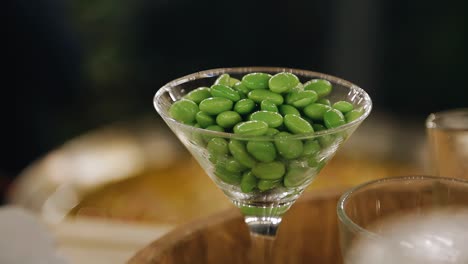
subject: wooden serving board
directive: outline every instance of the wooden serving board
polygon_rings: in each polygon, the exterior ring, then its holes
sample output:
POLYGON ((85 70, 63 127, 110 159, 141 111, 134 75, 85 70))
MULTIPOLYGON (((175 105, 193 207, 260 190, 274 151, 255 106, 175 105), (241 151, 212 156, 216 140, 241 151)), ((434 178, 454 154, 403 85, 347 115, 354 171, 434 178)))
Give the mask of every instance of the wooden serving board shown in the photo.
MULTIPOLYGON (((248 263, 247 256, 250 243, 248 230, 239 211, 235 209, 226 211, 185 224, 150 244, 138 252, 128 263, 133 264, 171 264, 198 263, 213 264, 248 263)), ((326 264, 330 263, 337 264, 342 263, 339 245, 336 209, 337 202, 343 190, 309 192, 302 196, 284 217, 278 235, 274 248, 274 263, 317 263, 326 264)))

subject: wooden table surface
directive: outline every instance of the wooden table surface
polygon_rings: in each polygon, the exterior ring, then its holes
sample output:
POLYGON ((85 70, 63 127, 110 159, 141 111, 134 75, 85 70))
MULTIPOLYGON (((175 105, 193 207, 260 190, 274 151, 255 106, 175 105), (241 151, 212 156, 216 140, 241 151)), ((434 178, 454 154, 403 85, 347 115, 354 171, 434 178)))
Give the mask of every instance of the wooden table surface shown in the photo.
MULTIPOLYGON (((149 245, 137 253, 128 263, 133 264, 169 264, 202 263, 208 264, 221 263, 226 264, 247 263, 250 243, 248 230, 238 210, 228 210, 183 225, 149 245)), ((337 201, 344 190, 336 190, 318 191, 304 195, 286 214, 279 230, 277 239, 273 250, 274 254, 272 263, 278 264, 291 263, 306 263, 337 264, 341 263, 341 256, 339 246, 336 207, 337 201)))

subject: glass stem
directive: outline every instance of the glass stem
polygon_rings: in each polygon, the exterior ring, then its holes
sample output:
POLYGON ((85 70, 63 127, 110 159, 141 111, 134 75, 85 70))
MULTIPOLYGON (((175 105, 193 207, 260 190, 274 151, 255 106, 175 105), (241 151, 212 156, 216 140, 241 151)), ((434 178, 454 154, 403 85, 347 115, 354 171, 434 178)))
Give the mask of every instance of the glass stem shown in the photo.
POLYGON ((274 243, 276 238, 276 234, 280 223, 281 223, 281 217, 267 217, 249 216, 245 216, 245 221, 249 228, 251 240, 250 250, 249 255, 250 259, 250 263, 263 264, 269 264, 273 263, 273 253, 274 243))
POLYGON ((251 233, 251 237, 250 258, 250 263, 254 264, 269 264, 273 263, 273 249, 275 240, 275 236, 264 236, 251 233))

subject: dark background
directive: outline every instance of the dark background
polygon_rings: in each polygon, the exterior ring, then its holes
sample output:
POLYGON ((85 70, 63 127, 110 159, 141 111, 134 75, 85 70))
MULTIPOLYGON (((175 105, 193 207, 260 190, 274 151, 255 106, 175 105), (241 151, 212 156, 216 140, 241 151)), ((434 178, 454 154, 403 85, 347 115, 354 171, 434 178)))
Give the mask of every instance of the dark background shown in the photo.
POLYGON ((258 65, 301 68, 332 74, 356 83, 369 92, 374 101, 375 111, 385 112, 402 119, 423 118, 431 112, 451 108, 468 106, 468 87, 465 83, 468 63, 468 23, 467 19, 468 5, 466 1, 384 1, 362 0, 239 1, 139 0, 134 1, 114 0, 6 0, 0 10, 3 23, 1 58, 3 76, 1 111, 0 189, 5 189, 18 173, 35 159, 77 135, 116 121, 139 119, 144 116, 156 116, 152 103, 152 98, 157 89, 170 80, 196 71, 219 67, 258 65))

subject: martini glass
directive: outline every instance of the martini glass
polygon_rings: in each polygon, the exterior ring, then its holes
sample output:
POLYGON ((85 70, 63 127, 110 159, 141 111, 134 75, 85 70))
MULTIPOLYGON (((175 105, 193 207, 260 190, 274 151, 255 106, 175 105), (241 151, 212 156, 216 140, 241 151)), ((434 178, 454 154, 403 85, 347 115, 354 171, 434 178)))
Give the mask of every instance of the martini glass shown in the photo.
POLYGON ((154 98, 154 104, 157 111, 170 128, 190 152, 213 181, 236 206, 240 208, 251 234, 252 262, 257 263, 271 263, 273 243, 279 226, 285 213, 314 179, 327 162, 331 159, 338 149, 370 113, 372 106, 371 99, 365 91, 350 82, 325 74, 297 69, 266 67, 243 67, 241 68, 225 68, 209 70, 195 73, 175 80, 160 88, 154 98), (241 79, 245 74, 259 72, 268 73, 273 75, 280 72, 289 72, 295 74, 303 84, 312 79, 327 79, 333 86, 333 91, 326 97, 332 102, 345 100, 353 104, 354 108, 362 110, 362 115, 353 121, 339 127, 306 134, 301 134, 280 138, 273 136, 248 136, 203 129, 181 123, 172 118, 169 114, 170 106, 192 90, 202 86, 210 87, 219 76, 226 73, 234 78, 241 79), (236 165, 229 150, 225 156, 214 155, 210 148, 210 142, 213 138, 222 143, 234 144, 241 149, 249 142, 264 142, 276 144, 280 141, 294 152, 298 147, 302 151, 307 144, 314 144, 319 146, 318 150, 311 154, 285 158, 278 155, 276 162, 282 164, 280 170, 284 168, 286 176, 281 181, 253 179, 249 179, 259 187, 247 192, 241 189, 240 185, 249 168, 241 168, 244 172, 236 171, 236 165))

